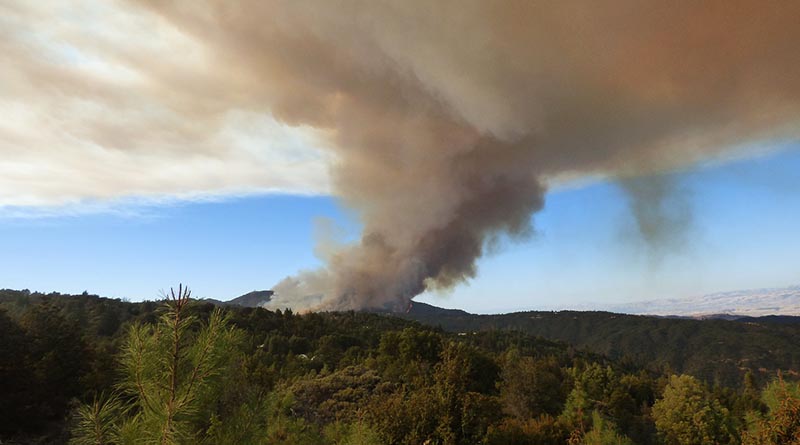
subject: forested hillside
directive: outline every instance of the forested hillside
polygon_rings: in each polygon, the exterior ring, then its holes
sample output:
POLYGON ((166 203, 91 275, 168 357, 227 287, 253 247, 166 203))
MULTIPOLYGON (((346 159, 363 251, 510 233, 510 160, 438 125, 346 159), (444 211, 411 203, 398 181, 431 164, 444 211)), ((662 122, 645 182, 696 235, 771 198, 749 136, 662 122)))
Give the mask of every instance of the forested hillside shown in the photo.
POLYGON ((536 311, 496 315, 476 315, 457 310, 447 310, 415 302, 411 310, 402 317, 455 332, 491 331, 495 330, 524 332, 532 335, 565 342, 578 348, 605 355, 616 360, 640 366, 654 366, 680 373, 687 373, 713 384, 737 386, 747 372, 751 371, 762 380, 781 371, 785 374, 796 376, 800 366, 800 317, 750 317, 733 320, 713 319, 700 320, 618 314, 606 312, 536 311))
MULTIPOLYGON (((503 329, 451 333, 385 314, 348 312, 298 314, 254 308, 221 307, 191 300, 182 288, 163 302, 132 303, 90 295, 37 294, 24 291, 0 291, 0 439, 1 443, 80 444, 178 443, 183 444, 598 444, 789 443, 800 438, 800 396, 797 385, 770 372, 748 373, 728 388, 655 363, 644 366, 581 347, 503 329)), ((785 333, 782 328, 763 326, 763 341, 779 341, 785 333)), ((776 368, 786 369, 792 365, 778 362, 776 368)))

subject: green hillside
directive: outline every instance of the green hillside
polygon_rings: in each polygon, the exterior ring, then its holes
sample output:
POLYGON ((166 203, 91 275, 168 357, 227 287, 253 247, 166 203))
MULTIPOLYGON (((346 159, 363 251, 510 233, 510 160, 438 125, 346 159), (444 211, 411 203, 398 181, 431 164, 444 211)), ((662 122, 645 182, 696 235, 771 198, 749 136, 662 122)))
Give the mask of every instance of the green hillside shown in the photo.
POLYGON ((493 331, 517 331, 567 343, 576 347, 607 356, 615 360, 636 365, 664 369, 668 368, 678 373, 687 373, 713 383, 736 387, 747 372, 751 371, 761 378, 769 378, 780 370, 786 375, 797 375, 800 365, 800 317, 766 317, 731 320, 714 319, 700 320, 617 314, 605 312, 578 312, 572 311, 550 312, 522 312, 498 315, 476 315, 457 310, 444 310, 421 303, 414 303, 412 310, 399 316, 454 332, 493 331))
MULTIPOLYGON (((800 388, 765 371, 757 376, 751 373, 725 387, 660 364, 674 359, 670 356, 643 366, 605 348, 592 349, 588 343, 578 347, 524 333, 521 313, 506 316, 520 324, 499 325, 504 317, 484 318, 419 306, 411 315, 458 319, 471 329, 449 332, 389 314, 352 312, 295 314, 289 311, 223 306, 186 299, 133 303, 90 295, 43 294, 0 290, 0 441, 4 444, 279 444, 444 444, 645 444, 678 443, 761 444, 784 443, 770 435, 777 430, 790 435, 800 434, 800 388), (675 442, 670 438, 677 434, 690 442, 675 442)), ((598 330, 641 335, 655 327, 676 335, 710 339, 725 338, 726 328, 758 329, 760 341, 781 343, 791 326, 731 324, 623 317, 624 325, 612 314, 560 314, 562 327, 551 332, 566 336, 570 329, 577 329, 576 340, 598 330)), ((774 354, 775 369, 793 366, 774 354)), ((718 357, 726 350, 697 349, 718 357)))

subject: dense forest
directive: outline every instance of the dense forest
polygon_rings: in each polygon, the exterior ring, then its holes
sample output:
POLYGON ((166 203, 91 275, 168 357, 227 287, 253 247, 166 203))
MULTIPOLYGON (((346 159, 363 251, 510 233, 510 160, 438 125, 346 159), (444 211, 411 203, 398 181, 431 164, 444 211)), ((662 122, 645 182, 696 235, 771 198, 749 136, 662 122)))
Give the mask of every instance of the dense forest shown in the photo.
POLYGON ((800 317, 783 316, 743 317, 734 320, 712 319, 703 320, 619 314, 606 312, 546 311, 534 311, 492 315, 477 315, 458 310, 449 310, 415 302, 410 311, 398 316, 442 328, 452 332, 467 332, 491 330, 518 331, 564 342, 621 361, 641 366, 656 366, 679 373, 687 373, 713 384, 737 387, 746 373, 753 372, 762 381, 780 373, 797 377, 800 367, 800 317))
POLYGON ((296 313, 216 305, 193 300, 182 286, 160 300, 135 303, 89 295, 38 294, 25 291, 0 291, 0 444, 19 444, 393 444, 800 444, 800 390, 791 372, 796 370, 796 325, 782 324, 655 319, 594 313, 560 313, 563 319, 533 336, 530 322, 456 325, 443 314, 429 315, 428 324, 379 313, 296 313), (632 321, 616 324, 604 320, 611 317, 632 321), (704 361, 714 364, 711 368, 694 365, 704 361))

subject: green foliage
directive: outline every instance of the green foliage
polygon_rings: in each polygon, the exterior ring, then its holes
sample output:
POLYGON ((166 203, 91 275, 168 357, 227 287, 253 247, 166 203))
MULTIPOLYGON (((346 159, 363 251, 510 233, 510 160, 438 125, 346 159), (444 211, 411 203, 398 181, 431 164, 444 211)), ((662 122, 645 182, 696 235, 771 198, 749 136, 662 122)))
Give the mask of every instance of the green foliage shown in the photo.
POLYGON ((229 353, 235 349, 237 332, 227 326, 227 321, 218 309, 214 312, 205 326, 195 335, 191 329, 197 319, 182 313, 181 303, 177 303, 161 317, 160 323, 154 326, 133 325, 129 330, 128 339, 121 353, 121 365, 125 377, 120 387, 135 397, 138 413, 130 421, 137 426, 137 435, 145 442, 168 444, 190 441, 196 434, 192 427, 204 410, 203 401, 207 400, 207 394, 216 389, 213 384, 226 363, 229 353))
POLYGON ((29 341, 22 327, 0 307, 0 362, 0 413, 0 436, 13 432, 25 424, 28 416, 32 414, 30 408, 30 393, 33 383, 27 355, 29 347, 29 341))
POLYGON ((562 411, 565 400, 568 380, 557 360, 552 356, 536 360, 532 357, 521 356, 518 350, 512 349, 503 358, 502 377, 500 385, 500 395, 504 411, 508 414, 520 419, 526 419, 539 416, 543 414, 557 415, 562 411))
POLYGON ((323 444, 324 440, 319 430, 316 426, 293 414, 294 401, 291 393, 273 393, 267 400, 268 405, 267 413, 266 444, 307 445, 323 444))
POLYGON ((120 443, 121 439, 118 421, 119 417, 125 415, 122 401, 117 396, 101 397, 94 399, 91 403, 79 406, 75 415, 77 421, 72 430, 72 436, 69 445, 108 445, 120 443))
POLYGON ((123 379, 119 385, 125 396, 130 398, 129 415, 113 417, 114 408, 123 403, 114 398, 103 404, 97 401, 79 410, 80 420, 74 435, 84 441, 88 426, 95 425, 96 438, 103 438, 102 443, 116 443, 111 434, 101 434, 101 431, 125 431, 119 439, 120 443, 136 442, 166 445, 195 442, 201 433, 200 426, 210 418, 209 402, 213 400, 212 393, 219 392, 218 377, 230 359, 230 354, 237 349, 240 334, 229 326, 228 320, 217 308, 210 316, 207 323, 200 326, 196 317, 187 314, 189 292, 180 287, 177 295, 173 292, 171 301, 156 325, 132 324, 120 354, 120 363, 123 379))
POLYGON ((653 406, 653 415, 656 427, 668 445, 688 445, 721 444, 732 443, 734 439, 728 410, 720 405, 719 401, 711 397, 707 389, 696 379, 687 375, 676 376, 672 375, 662 397, 653 406))
POLYGON ((366 423, 362 421, 357 421, 351 424, 337 423, 332 423, 325 427, 324 434, 326 441, 332 445, 383 445, 379 435, 366 423))
POLYGON ((568 395, 561 418, 582 430, 591 422, 591 412, 598 409, 608 411, 611 395, 618 385, 617 375, 610 366, 603 366, 597 363, 588 364, 580 363, 580 366, 572 367, 572 378, 574 382, 573 388, 568 395))
MULTIPOLYGON (((440 362, 436 365, 434 373, 434 385, 433 389, 438 407, 439 422, 433 435, 435 442, 445 445, 451 445, 464 442, 468 443, 470 438, 474 439, 482 437, 482 431, 471 431, 469 423, 464 417, 464 405, 473 387, 475 380, 471 379, 472 374, 485 372, 480 368, 483 364, 481 357, 475 350, 461 343, 450 342, 443 349, 440 362)), ((490 380, 493 386, 495 380, 490 380)))
POLYGON ((451 332, 495 331, 499 330, 523 332, 529 335, 559 341, 639 367, 661 372, 669 368, 672 372, 692 375, 706 382, 738 387, 747 370, 762 375, 761 369, 774 376, 778 370, 800 369, 800 323, 797 317, 765 317, 733 321, 721 320, 692 320, 617 314, 605 312, 522 312, 498 315, 474 315, 463 312, 430 308, 416 302, 413 311, 399 316, 434 326, 439 326, 451 332))
POLYGON ((392 380, 402 380, 410 384, 428 384, 425 380, 429 375, 434 364, 438 362, 442 347, 442 340, 440 335, 430 331, 407 327, 401 331, 391 331, 384 333, 381 337, 378 351, 380 359, 379 365, 385 377, 392 380))
MULTIPOLYGON (((517 331, 464 329, 457 335, 385 314, 348 312, 299 314, 255 308, 224 308, 202 303, 131 303, 88 295, 64 296, 0 290, 0 442, 67 444, 65 417, 72 411, 72 444, 194 443, 201 444, 386 444, 395 445, 635 443, 645 445, 667 443, 736 443, 748 412, 747 444, 791 443, 797 430, 797 386, 790 382, 769 384, 762 395, 757 386, 767 375, 759 370, 740 375, 735 357, 725 363, 738 378, 736 386, 716 386, 710 391, 696 379, 664 377, 660 363, 644 366, 634 357, 606 357, 517 331)), ((646 348, 653 339, 696 347, 706 328, 733 325, 624 317, 622 326, 632 323, 646 348)), ((551 315, 559 324, 571 326, 577 339, 596 331, 598 346, 616 322, 612 314, 551 315)), ((672 352, 654 361, 688 367, 692 353, 672 352)), ((781 338, 795 328, 759 326, 760 340, 781 338)), ((773 362, 776 367, 794 367, 792 348, 786 346, 773 362)), ((525 323, 549 325, 548 315, 535 319, 525 313, 525 323)), ((615 346, 629 351, 638 346, 614 336, 615 346)), ((485 318, 503 327, 504 317, 485 318)))
POLYGON ((796 382, 787 382, 780 376, 769 383, 764 389, 761 397, 763 402, 771 413, 772 412, 779 410, 782 404, 788 400, 800 400, 800 385, 796 382))
POLYGON ((265 434, 271 406, 265 398, 255 394, 250 394, 242 401, 231 403, 225 409, 223 413, 215 413, 211 418, 209 427, 205 434, 205 444, 248 444, 257 445, 269 443, 265 434))
POLYGON ((377 373, 362 366, 351 366, 339 370, 331 374, 297 381, 290 388, 296 402, 294 412, 312 422, 327 423, 337 420, 344 421, 351 421, 355 419, 381 380, 377 373))
POLYGON ((380 387, 375 396, 371 399, 364 412, 364 419, 372 426, 384 443, 392 445, 423 443, 431 437, 436 427, 438 419, 437 413, 438 407, 438 402, 431 391, 410 391, 405 388, 392 385, 385 385, 380 387))
POLYGON ((30 371, 36 383, 29 389, 37 400, 48 401, 38 414, 47 418, 56 418, 67 408, 70 398, 79 394, 80 382, 72 376, 83 374, 87 368, 85 360, 86 347, 78 324, 62 315, 58 307, 52 304, 36 305, 20 319, 20 324, 26 332, 28 342, 26 352, 30 361, 30 371))
POLYGON ((800 445, 800 384, 787 382, 779 378, 769 384, 762 393, 763 400, 769 411, 763 416, 754 413, 749 429, 745 433, 743 439, 743 445, 800 445))
POLYGON ((632 441, 626 437, 620 435, 616 432, 614 424, 604 419, 598 411, 592 412, 592 429, 585 434, 581 441, 581 445, 633 445, 632 441))

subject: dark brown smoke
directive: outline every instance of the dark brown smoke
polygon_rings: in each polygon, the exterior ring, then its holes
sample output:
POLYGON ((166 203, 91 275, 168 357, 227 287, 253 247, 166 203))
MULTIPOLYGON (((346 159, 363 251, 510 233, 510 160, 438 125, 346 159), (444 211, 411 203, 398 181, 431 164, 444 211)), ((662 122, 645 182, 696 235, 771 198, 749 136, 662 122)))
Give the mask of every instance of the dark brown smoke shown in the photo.
POLYGON ((277 305, 305 308, 346 309, 377 307, 405 308, 409 299, 428 288, 448 287, 474 276, 487 239, 498 234, 525 235, 529 229, 531 215, 542 207, 547 183, 562 177, 644 175, 680 168, 705 159, 722 156, 735 145, 767 138, 796 137, 800 112, 800 2, 744 1, 667 2, 634 0, 609 2, 451 1, 209 1, 143 3, 206 46, 215 83, 196 88, 171 83, 176 105, 204 120, 234 107, 269 111, 287 124, 311 126, 326 134, 337 160, 333 168, 336 194, 359 215, 365 229, 359 242, 332 253, 324 270, 304 272, 277 285, 277 305))

